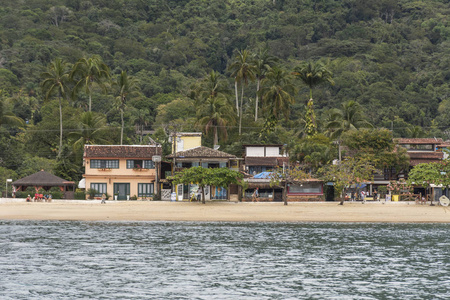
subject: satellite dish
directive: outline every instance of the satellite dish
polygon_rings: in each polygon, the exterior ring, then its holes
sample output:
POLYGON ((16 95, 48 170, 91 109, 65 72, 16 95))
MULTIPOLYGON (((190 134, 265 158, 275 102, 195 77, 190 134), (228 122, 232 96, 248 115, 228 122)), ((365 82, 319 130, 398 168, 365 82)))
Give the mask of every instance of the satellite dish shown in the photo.
POLYGON ((449 206, 450 202, 449 198, 444 195, 439 198, 440 205, 445 206, 449 206))
POLYGON ((218 150, 220 147, 220 145, 214 145, 213 149, 216 150, 218 150))

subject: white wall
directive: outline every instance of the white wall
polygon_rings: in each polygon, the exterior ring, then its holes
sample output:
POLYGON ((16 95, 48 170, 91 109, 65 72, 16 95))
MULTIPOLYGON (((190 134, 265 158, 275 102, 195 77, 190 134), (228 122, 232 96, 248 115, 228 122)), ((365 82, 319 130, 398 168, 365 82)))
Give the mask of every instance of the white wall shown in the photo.
POLYGON ((264 157, 264 147, 246 147, 246 156, 255 157, 264 157))
POLYGON ((280 152, 279 149, 281 148, 277 147, 266 147, 266 156, 269 157, 276 157, 280 156, 280 152))

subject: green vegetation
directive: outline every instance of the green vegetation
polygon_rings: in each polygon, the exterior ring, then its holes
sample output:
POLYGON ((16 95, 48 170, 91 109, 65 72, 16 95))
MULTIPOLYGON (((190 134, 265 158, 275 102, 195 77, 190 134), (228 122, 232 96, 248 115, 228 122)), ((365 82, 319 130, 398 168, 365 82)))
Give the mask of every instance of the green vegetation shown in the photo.
MULTIPOLYGON (((4 0, 0 12, 0 177, 18 179, 42 168, 68 180, 80 180, 82 172, 82 143, 149 144, 144 131, 153 130, 153 140, 162 142, 167 150, 167 130, 175 125, 179 131, 203 130, 205 146, 221 145, 221 150, 241 156, 241 143, 284 143, 292 156, 308 164, 313 172, 337 157, 337 139, 344 145, 346 133, 367 128, 390 128, 393 137, 450 137, 450 115, 450 29, 448 0, 419 1, 407 0, 282 1, 260 0, 251 1, 235 0, 215 1, 203 0, 164 1, 160 0, 66 1, 42 0, 18 1, 4 0)), ((386 163, 377 159, 377 168, 386 163)))

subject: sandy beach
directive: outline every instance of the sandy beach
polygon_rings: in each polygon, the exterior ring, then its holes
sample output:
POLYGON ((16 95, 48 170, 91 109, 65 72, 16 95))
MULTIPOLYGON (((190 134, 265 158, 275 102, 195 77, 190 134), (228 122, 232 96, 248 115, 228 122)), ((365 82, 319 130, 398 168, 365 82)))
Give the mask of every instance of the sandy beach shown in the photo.
POLYGON ((289 203, 288 207, 280 203, 254 203, 212 202, 204 204, 183 202, 141 201, 109 201, 105 204, 101 204, 100 201, 79 201, 61 200, 50 203, 29 203, 22 201, 9 201, 0 201, 0 220, 66 220, 89 221, 220 221, 243 222, 345 222, 428 223, 450 223, 450 209, 442 206, 418 205, 413 203, 395 202, 383 204, 379 202, 375 203, 346 203, 341 206, 337 202, 303 203, 289 203))

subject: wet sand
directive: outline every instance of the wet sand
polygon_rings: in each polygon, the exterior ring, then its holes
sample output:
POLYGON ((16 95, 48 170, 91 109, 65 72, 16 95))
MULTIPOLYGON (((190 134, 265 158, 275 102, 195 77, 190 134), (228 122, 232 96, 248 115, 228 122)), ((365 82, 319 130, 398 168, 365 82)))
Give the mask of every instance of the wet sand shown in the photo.
POLYGON ((89 221, 206 221, 246 222, 372 222, 395 223, 450 223, 450 208, 441 206, 417 205, 413 203, 393 202, 383 204, 379 202, 363 204, 359 202, 346 203, 339 206, 337 202, 303 203, 289 203, 288 207, 280 203, 246 203, 224 202, 210 202, 205 204, 184 202, 142 201, 109 201, 105 204, 101 204, 100 201, 67 201, 61 200, 50 203, 29 203, 18 200, 14 202, 3 199, 0 203, 0 220, 66 220, 89 221))

